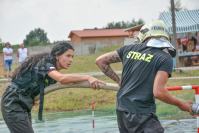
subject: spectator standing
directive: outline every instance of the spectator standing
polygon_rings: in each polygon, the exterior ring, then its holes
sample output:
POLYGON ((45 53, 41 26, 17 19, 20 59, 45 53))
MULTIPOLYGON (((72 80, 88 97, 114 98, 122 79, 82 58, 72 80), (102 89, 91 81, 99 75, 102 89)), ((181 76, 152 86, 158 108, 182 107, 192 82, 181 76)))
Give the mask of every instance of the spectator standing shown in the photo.
POLYGON ((5 77, 10 77, 11 75, 12 66, 13 56, 13 48, 12 50, 11 45, 8 41, 6 44, 5 42, 5 48, 4 46, 3 51, 4 65, 4 69, 6 72, 5 77))
POLYGON ((17 55, 19 64, 22 64, 28 55, 28 49, 24 47, 24 44, 23 43, 19 45, 19 50, 18 48, 17 55))

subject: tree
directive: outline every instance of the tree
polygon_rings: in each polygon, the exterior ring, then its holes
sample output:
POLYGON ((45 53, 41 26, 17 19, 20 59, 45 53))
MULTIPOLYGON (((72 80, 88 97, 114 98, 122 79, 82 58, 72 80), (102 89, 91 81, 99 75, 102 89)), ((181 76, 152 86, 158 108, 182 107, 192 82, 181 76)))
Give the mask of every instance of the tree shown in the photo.
MULTIPOLYGON (((177 11, 184 10, 188 10, 186 8, 182 6, 181 1, 182 0, 178 0, 174 2, 175 4, 175 9, 173 10, 177 11)), ((169 5, 169 11, 171 11, 171 7, 169 5)))
POLYGON ((0 39, 0 45, 3 44, 1 37, 0 39))
POLYGON ((3 47, 4 42, 3 44, 1 37, 0 39, 0 49, 2 50, 4 46, 3 47))
POLYGON ((31 31, 30 31, 28 35, 26 35, 26 38, 23 42, 24 44, 30 46, 41 45, 45 45, 49 43, 50 42, 48 38, 47 37, 47 32, 46 34, 44 30, 40 28, 37 28, 35 29, 31 31))
POLYGON ((128 21, 124 22, 126 21, 112 22, 108 23, 106 27, 104 28, 109 29, 119 29, 117 28, 121 29, 124 28, 128 28, 143 24, 144 24, 144 21, 141 19, 140 19, 137 21, 134 19, 133 18, 131 22, 128 21))

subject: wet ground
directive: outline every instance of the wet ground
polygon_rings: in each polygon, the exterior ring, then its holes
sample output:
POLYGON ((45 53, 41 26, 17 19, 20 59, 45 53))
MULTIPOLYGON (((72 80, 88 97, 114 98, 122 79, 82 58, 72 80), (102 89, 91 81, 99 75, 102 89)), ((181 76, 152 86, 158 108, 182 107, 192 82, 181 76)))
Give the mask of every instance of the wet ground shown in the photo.
MULTIPOLYGON (((93 119, 92 115, 80 115, 70 116, 66 113, 62 112, 63 113, 58 112, 60 113, 49 113, 44 115, 45 120, 44 122, 40 122, 36 120, 36 115, 33 115, 33 126, 35 133, 119 133, 118 130, 117 126, 116 115, 99 116, 95 116, 94 119, 95 128, 93 128, 93 119)), ((165 129, 165 133, 196 133, 196 119, 185 119, 183 120, 161 120, 161 122, 165 129)), ((2 118, 0 118, 0 133, 9 133, 9 132, 2 118)))

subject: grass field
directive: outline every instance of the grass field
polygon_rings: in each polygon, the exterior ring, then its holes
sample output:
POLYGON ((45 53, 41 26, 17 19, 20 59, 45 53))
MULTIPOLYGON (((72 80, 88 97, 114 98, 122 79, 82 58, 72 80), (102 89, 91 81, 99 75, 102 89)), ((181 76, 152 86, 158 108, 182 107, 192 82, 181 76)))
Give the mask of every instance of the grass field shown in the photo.
MULTIPOLYGON (((115 108, 115 102, 116 92, 114 91, 97 90, 78 88, 72 88, 70 89, 61 90, 54 92, 53 92, 45 96, 45 102, 44 107, 46 111, 65 111, 82 110, 91 109, 91 103, 94 101, 96 104, 96 110, 108 111, 116 109, 115 108)), ((95 72, 100 71, 95 64, 95 59, 101 54, 112 50, 118 48, 118 46, 114 46, 116 47, 105 48, 107 49, 102 49, 101 52, 97 53, 93 55, 83 56, 75 56, 73 65, 67 70, 62 71, 65 73, 76 73, 95 72)), ((177 108, 171 105, 166 104, 157 100, 157 114, 162 117, 179 119, 177 118, 190 118, 191 116, 187 113, 181 111, 177 108)), ((167 86, 186 85, 199 84, 198 79, 188 79, 184 80, 169 80, 167 86)), ((174 95, 182 99, 186 100, 190 100, 194 101, 194 91, 189 91, 185 90, 187 91, 180 91, 170 92, 174 95)), ((176 72, 173 73, 173 77, 188 76, 188 77, 193 76, 198 76, 199 74, 199 70, 194 70, 196 71, 176 72)), ((111 66, 116 70, 121 70, 123 66, 119 63, 118 63, 111 66)), ((109 79, 110 78, 105 77, 101 77, 99 78, 107 82, 114 82, 109 79)), ((35 108, 34 106, 34 111, 38 111, 38 104, 37 102, 35 108)), ((4 85, 1 85, 0 88, 3 88, 4 85)), ((0 92, 1 94, 3 89, 0 92)))

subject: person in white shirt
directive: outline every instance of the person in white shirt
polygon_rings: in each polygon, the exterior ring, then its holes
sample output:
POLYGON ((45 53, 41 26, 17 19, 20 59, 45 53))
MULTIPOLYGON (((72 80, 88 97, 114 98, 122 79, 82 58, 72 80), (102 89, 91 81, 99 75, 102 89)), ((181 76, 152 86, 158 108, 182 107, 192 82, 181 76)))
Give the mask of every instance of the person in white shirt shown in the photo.
POLYGON ((4 66, 6 73, 5 77, 10 77, 11 75, 12 66, 13 54, 13 48, 12 50, 11 45, 8 41, 6 44, 5 42, 5 47, 3 48, 3 52, 4 58, 3 56, 4 60, 4 66))
POLYGON ((21 48, 18 49, 17 54, 19 64, 22 64, 28 55, 28 49, 24 47, 24 44, 23 43, 18 46, 21 48))

